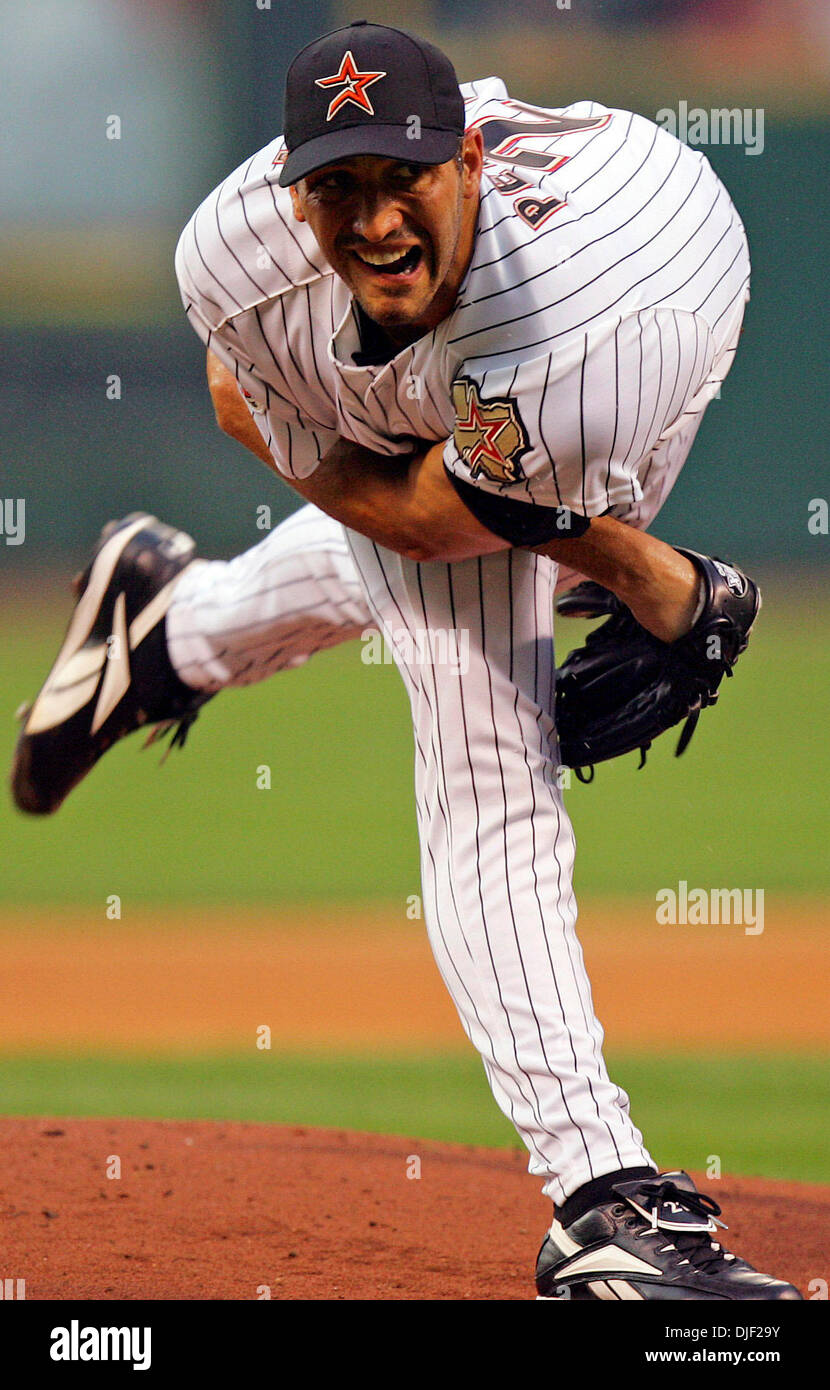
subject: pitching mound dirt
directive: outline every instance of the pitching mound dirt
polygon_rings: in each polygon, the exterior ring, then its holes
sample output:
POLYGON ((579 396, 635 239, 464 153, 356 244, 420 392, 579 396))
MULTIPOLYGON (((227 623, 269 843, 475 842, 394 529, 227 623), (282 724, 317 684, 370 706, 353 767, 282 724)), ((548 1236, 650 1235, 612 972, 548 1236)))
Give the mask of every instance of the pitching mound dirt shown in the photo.
MULTIPOLYGON (((0 1277, 26 1280, 26 1299, 313 1299, 532 1299, 532 1269, 551 1209, 526 1171, 525 1154, 347 1132, 232 1123, 19 1118, 0 1120, 0 1277)), ((830 1212, 830 1188, 730 1177, 708 1183, 697 1174, 701 1186, 721 1203, 730 1228, 725 1243, 761 1268, 792 1281, 807 1295, 810 1281, 826 1273, 830 1212)))

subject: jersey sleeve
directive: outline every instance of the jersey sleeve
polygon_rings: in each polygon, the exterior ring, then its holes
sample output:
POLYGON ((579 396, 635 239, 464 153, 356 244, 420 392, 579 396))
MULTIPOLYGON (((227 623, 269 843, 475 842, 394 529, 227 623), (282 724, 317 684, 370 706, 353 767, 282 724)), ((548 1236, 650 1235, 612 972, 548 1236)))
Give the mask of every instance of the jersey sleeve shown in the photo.
POLYGON ((339 438, 334 418, 312 419, 297 404, 273 353, 261 353, 262 358, 273 361, 272 379, 266 380, 255 368, 248 340, 262 337, 261 319, 249 312, 234 316, 225 315, 202 288, 193 257, 189 252, 188 227, 182 235, 176 253, 176 268, 181 295, 189 323, 202 341, 235 376, 240 392, 278 470, 288 478, 302 479, 310 475, 339 438))
POLYGON ((642 499, 642 479, 655 446, 670 433, 707 376, 713 355, 712 332, 695 314, 659 307, 617 318, 568 339, 566 345, 515 365, 487 367, 492 358, 463 363, 452 384, 455 424, 444 453, 444 463, 460 494, 484 525, 515 544, 539 544, 554 538, 581 534, 590 518, 642 499))
POLYGON ((337 431, 305 418, 297 405, 257 374, 241 342, 234 342, 235 332, 232 321, 223 324, 219 330, 213 330, 201 317, 196 307, 191 305, 188 310, 188 321, 205 344, 235 376, 242 397, 280 472, 288 478, 302 479, 310 475, 339 438, 337 431))

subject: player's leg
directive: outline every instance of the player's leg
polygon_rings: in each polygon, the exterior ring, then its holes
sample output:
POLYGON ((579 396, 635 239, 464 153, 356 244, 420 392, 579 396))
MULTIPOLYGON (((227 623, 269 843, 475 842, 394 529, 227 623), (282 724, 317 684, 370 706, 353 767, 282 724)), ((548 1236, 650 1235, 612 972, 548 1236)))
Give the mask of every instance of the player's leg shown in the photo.
POLYGON ((77 581, 78 600, 56 661, 34 703, 23 711, 23 725, 14 754, 11 779, 13 798, 20 809, 35 814, 51 814, 112 744, 146 723, 175 728, 174 741, 182 743, 201 705, 225 685, 247 684, 303 662, 315 651, 354 637, 372 622, 340 525, 310 506, 293 515, 255 547, 230 562, 195 561, 192 538, 140 512, 104 529, 86 572, 77 581))
POLYGON ((552 600, 556 569, 550 561, 520 550, 455 564, 415 564, 348 532, 370 604, 401 669, 411 700, 416 748, 416 790, 425 916, 436 960, 470 1039, 481 1053, 493 1093, 530 1150, 530 1171, 545 1178, 545 1190, 557 1203, 600 1174, 652 1166, 622 1092, 608 1077, 602 1054, 602 1038, 575 929, 576 907, 571 883, 574 843, 559 784, 556 737, 552 719, 554 666, 552 600))
POLYGON ((762 1274, 721 1247, 713 1219, 721 1210, 681 1172, 658 1174, 629 1115, 628 1097, 610 1080, 602 1056, 602 1036, 574 927, 576 911, 571 882, 574 843, 558 785, 555 731, 550 716, 554 667, 551 617, 555 566, 520 550, 453 565, 412 563, 348 533, 372 609, 393 650, 410 696, 415 734, 416 791, 425 915, 433 951, 469 1038, 480 1051, 495 1098, 530 1150, 530 1171, 542 1177, 557 1210, 537 1262, 537 1288, 542 1299, 636 1300, 697 1299, 798 1300, 794 1286, 762 1274))
POLYGON ((167 647, 174 670, 188 685, 207 692, 258 682, 277 671, 300 666, 316 651, 350 640, 374 625, 342 526, 311 505, 306 505, 285 520, 257 545, 229 561, 203 562, 184 575, 176 588, 167 617, 167 647))

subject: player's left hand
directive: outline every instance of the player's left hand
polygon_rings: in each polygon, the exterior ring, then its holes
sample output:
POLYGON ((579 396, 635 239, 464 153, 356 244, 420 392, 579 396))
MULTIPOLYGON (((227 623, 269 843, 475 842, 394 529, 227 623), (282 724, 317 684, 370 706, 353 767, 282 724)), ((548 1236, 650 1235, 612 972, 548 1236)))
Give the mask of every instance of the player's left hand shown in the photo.
POLYGON ((705 593, 701 612, 688 634, 669 644, 647 632, 618 598, 597 584, 583 584, 560 597, 556 611, 575 616, 608 616, 606 622, 589 634, 584 646, 570 653, 556 675, 556 718, 562 765, 576 769, 580 780, 592 780, 580 770, 639 748, 642 765, 653 739, 685 718, 686 722, 676 751, 679 756, 688 745, 701 710, 717 701, 718 689, 724 675, 730 676, 738 657, 748 645, 749 633, 762 603, 758 586, 736 566, 677 547, 696 566, 703 578, 705 593))

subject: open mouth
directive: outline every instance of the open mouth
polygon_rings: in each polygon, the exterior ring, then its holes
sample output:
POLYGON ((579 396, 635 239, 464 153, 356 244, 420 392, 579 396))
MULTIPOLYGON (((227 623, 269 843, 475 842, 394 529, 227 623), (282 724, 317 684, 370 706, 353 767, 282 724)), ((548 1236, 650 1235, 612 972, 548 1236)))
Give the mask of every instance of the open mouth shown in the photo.
POLYGON ((420 246, 415 245, 402 253, 391 251, 370 250, 354 251, 354 255, 363 268, 377 275, 404 276, 412 274, 417 270, 423 258, 423 252, 420 246))

